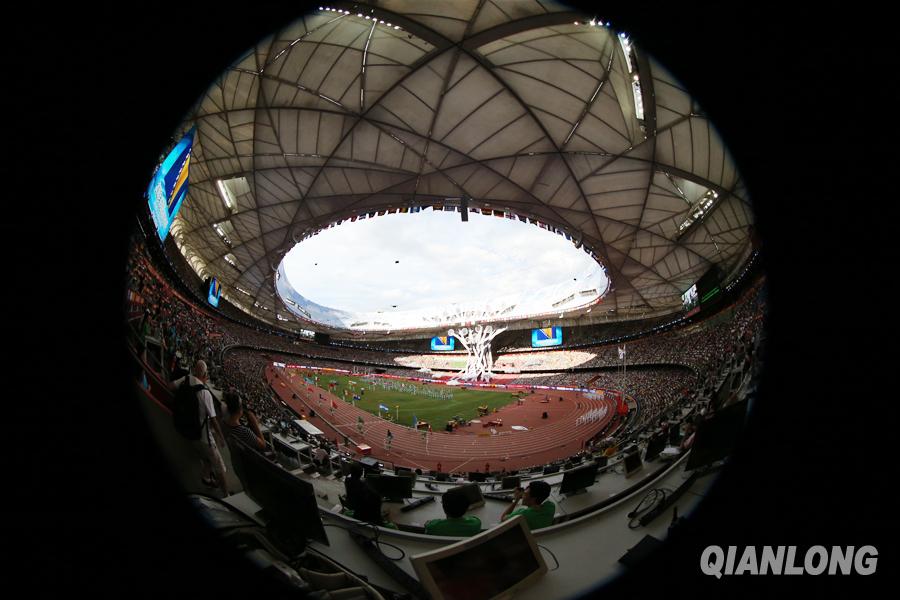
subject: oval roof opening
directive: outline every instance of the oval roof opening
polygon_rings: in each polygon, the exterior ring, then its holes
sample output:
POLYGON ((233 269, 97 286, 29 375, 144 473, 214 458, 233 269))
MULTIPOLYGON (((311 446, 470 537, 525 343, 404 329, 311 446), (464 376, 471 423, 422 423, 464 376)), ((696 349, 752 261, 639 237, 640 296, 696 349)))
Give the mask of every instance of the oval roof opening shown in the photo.
POLYGON ((565 233, 556 234, 508 213, 488 211, 491 216, 474 212, 467 222, 461 221, 459 213, 425 208, 412 213, 387 214, 381 217, 359 219, 326 229, 302 241, 287 253, 280 266, 275 288, 290 310, 300 317, 332 327, 367 331, 427 329, 486 319, 508 320, 549 315, 557 316, 595 304, 608 290, 609 280, 602 265, 565 233))

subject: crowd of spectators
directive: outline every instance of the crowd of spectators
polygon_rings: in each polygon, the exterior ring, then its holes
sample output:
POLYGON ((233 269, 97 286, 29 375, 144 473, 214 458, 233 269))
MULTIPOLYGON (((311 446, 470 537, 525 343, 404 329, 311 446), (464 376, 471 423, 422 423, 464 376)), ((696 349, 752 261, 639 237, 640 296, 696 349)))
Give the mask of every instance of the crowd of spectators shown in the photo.
MULTIPOLYGON (((294 418, 275 398, 262 375, 265 364, 272 360, 309 366, 408 376, 416 374, 410 367, 455 371, 450 361, 458 361, 461 354, 424 354, 414 355, 343 346, 328 346, 280 335, 220 318, 206 308, 185 298, 157 272, 140 242, 135 242, 129 257, 127 306, 134 347, 148 365, 147 342, 154 341, 163 349, 159 371, 165 376, 193 364, 198 358, 207 362, 211 384, 218 389, 235 389, 241 393, 248 407, 262 419, 277 422, 294 418), (284 353, 277 359, 272 352, 284 353)), ((686 396, 707 393, 725 370, 736 369, 744 373, 753 367, 761 336, 765 299, 763 287, 758 282, 735 305, 696 325, 634 340, 625 345, 628 366, 647 365, 654 368, 629 371, 625 383, 626 394, 640 400, 641 421, 652 419, 686 396)), ((622 364, 617 343, 578 350, 549 350, 498 355, 495 359, 496 371, 521 372, 521 377, 504 383, 585 387, 587 382, 596 377, 589 387, 619 389, 622 382, 616 372, 571 372, 573 368, 615 368, 622 364), (559 369, 557 373, 528 376, 527 371, 559 369)))

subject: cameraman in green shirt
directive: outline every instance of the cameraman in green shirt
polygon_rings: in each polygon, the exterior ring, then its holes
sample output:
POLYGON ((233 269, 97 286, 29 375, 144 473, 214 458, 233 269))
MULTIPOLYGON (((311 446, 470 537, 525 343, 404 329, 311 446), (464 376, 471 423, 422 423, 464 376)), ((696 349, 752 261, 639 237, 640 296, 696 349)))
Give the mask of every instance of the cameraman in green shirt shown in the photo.
POLYGON ((552 525, 555 512, 555 504, 548 499, 552 487, 544 481, 540 480, 531 483, 527 489, 523 492, 522 488, 518 488, 515 492, 512 504, 506 508, 501 517, 501 522, 520 514, 524 516, 530 530, 534 530, 552 525), (515 508, 521 498, 523 507, 515 508))

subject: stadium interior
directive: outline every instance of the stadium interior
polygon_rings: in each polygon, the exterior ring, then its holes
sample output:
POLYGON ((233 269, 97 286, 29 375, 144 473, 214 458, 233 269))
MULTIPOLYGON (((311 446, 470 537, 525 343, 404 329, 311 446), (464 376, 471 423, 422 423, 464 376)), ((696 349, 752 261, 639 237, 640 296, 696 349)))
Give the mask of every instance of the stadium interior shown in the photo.
POLYGON ((554 3, 453 2, 440 4, 392 1, 326 3, 247 51, 200 97, 163 151, 130 243, 125 299, 130 375, 151 429, 191 500, 223 540, 284 585, 302 592, 329 590, 334 598, 572 597, 614 579, 651 544, 666 538, 682 516, 696 507, 726 459, 755 396, 764 359, 767 294, 748 191, 726 147, 700 106, 666 69, 610 23, 554 3), (313 303, 287 282, 282 259, 295 246, 325 230, 371 219, 429 211, 453 212, 463 221, 499 217, 544 230, 590 256, 598 268, 588 279, 538 290, 517 290, 491 304, 366 316, 313 303), (234 390, 257 419, 266 447, 258 451, 229 436, 218 443, 225 477, 211 483, 194 447, 173 428, 177 382, 203 360, 219 420, 228 415, 225 393, 234 390), (469 494, 467 514, 479 517, 481 531, 471 539, 429 533, 429 523, 444 518, 444 495, 457 488, 469 494), (555 511, 549 523, 503 526, 518 489, 540 490, 546 482, 555 511), (355 464, 382 496, 380 522, 358 518, 346 498, 355 464), (486 557, 499 543, 516 550, 521 571, 500 582, 486 557), (465 336, 490 329, 496 334, 478 354, 465 336), (467 570, 467 577, 443 576, 445 566, 467 570), (476 359, 482 361, 475 377, 463 374, 476 359))

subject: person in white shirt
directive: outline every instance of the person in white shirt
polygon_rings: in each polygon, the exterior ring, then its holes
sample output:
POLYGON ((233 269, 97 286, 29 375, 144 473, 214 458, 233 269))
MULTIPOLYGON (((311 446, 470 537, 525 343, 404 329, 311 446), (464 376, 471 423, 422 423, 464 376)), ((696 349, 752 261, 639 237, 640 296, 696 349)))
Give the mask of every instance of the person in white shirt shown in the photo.
MULTIPOLYGON (((201 482, 208 487, 218 487, 226 498, 228 495, 227 483, 225 476, 226 468, 218 446, 224 446, 224 437, 217 416, 216 405, 220 404, 215 401, 210 391, 205 388, 198 392, 199 423, 203 423, 200 439, 192 442, 193 446, 201 461, 201 482)), ((192 374, 188 376, 191 386, 199 383, 206 384, 208 380, 208 372, 206 363, 202 360, 197 360, 194 366, 192 374)))

